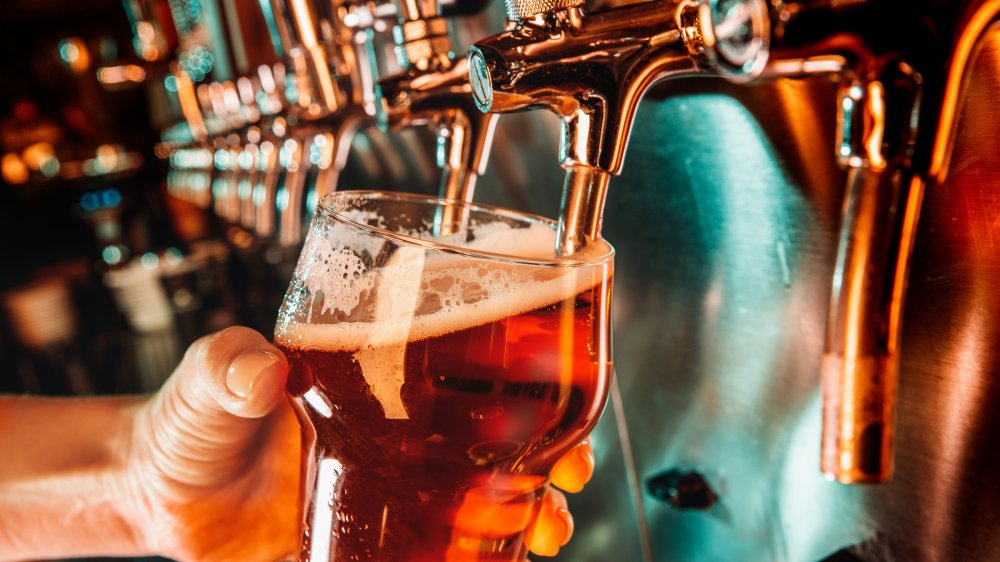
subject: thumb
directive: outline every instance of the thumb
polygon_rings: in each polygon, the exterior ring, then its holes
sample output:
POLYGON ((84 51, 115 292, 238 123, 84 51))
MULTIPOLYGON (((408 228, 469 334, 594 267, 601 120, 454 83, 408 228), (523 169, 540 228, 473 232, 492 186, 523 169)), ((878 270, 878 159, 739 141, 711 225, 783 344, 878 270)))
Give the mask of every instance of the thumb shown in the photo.
POLYGON ((282 352, 254 330, 242 327, 232 327, 196 341, 188 351, 177 373, 178 390, 192 403, 204 408, 203 412, 210 415, 220 414, 219 409, 235 416, 243 418, 259 418, 271 412, 283 397, 288 370, 288 363, 282 352))
POLYGON ((200 486, 222 484, 237 474, 250 457, 254 437, 262 425, 261 418, 273 410, 282 399, 289 365, 283 354, 256 331, 247 328, 233 327, 200 339, 189 348, 178 368, 151 401, 141 417, 140 429, 160 472, 174 482, 200 486))

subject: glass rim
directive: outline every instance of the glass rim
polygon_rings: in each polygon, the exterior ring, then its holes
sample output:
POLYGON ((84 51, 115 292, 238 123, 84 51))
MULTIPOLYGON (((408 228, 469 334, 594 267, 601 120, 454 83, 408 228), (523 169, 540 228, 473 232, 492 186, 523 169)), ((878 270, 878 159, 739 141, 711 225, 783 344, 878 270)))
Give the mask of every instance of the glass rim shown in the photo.
POLYGON ((607 248, 606 252, 581 258, 573 257, 531 258, 509 254, 474 249, 425 239, 400 233, 392 230, 359 222, 333 208, 336 201, 352 198, 372 200, 394 200, 428 204, 440 207, 445 204, 462 206, 470 210, 479 211, 524 222, 543 224, 556 230, 558 222, 550 218, 488 204, 469 202, 429 195, 410 193, 373 190, 341 190, 323 196, 317 206, 316 213, 341 223, 349 227, 404 245, 418 247, 466 257, 524 265, 555 267, 574 267, 599 265, 610 261, 615 253, 614 247, 604 239, 600 239, 607 248))

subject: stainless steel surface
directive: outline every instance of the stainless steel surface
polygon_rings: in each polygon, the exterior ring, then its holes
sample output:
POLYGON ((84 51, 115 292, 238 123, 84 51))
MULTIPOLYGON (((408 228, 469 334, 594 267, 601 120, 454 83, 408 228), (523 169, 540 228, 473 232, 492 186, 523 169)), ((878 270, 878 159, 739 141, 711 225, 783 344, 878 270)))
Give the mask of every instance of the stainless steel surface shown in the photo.
MULTIPOLYGON (((819 385, 829 281, 832 275, 844 178, 831 153, 822 149, 834 135, 836 88, 820 80, 724 90, 705 84, 698 93, 641 106, 628 166, 614 183, 607 207, 605 233, 617 247, 616 360, 639 481, 676 466, 700 468, 719 493, 719 504, 708 512, 678 511, 647 495, 643 504, 655 560, 818 560, 848 546, 860 560, 996 560, 1000 554, 1000 486, 997 482, 1000 392, 993 379, 1000 368, 1000 305, 995 288, 1000 270, 997 185, 1000 115, 988 108, 999 95, 1000 32, 993 31, 976 59, 961 105, 951 171, 942 183, 927 190, 913 251, 902 336, 895 477, 887 485, 851 487, 825 481, 817 469, 821 404, 819 385), (716 145, 719 135, 738 142, 716 145)), ((566 545, 560 560, 618 560, 614 547, 599 551, 586 539, 566 545)), ((600 507, 575 503, 578 529, 600 528, 585 516, 600 507)), ((600 474, 597 487, 624 491, 624 476, 600 474)))

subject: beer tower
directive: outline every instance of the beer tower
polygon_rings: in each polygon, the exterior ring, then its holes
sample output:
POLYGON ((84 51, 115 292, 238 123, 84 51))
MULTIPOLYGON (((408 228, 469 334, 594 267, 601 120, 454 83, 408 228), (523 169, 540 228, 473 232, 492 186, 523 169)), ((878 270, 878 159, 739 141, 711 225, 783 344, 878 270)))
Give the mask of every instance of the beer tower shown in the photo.
MULTIPOLYGON (((261 6, 239 3, 237 14, 262 13, 275 44, 273 57, 247 55, 241 79, 201 84, 179 69, 175 73, 182 110, 196 143, 173 145, 177 162, 204 168, 204 151, 211 152, 218 214, 294 247, 317 197, 334 189, 354 133, 370 122, 389 130, 430 125, 439 136, 442 195, 468 199, 485 166, 496 114, 540 108, 556 113, 561 125, 559 158, 564 170, 558 251, 572 255, 601 233, 605 212, 631 222, 612 226, 608 238, 621 249, 617 363, 623 389, 613 391, 616 419, 608 419, 631 496, 617 486, 611 459, 593 484, 603 502, 578 511, 580 537, 566 547, 570 559, 819 559, 842 547, 863 561, 896 558, 975 559, 994 553, 995 486, 992 482, 997 395, 988 375, 996 371, 997 277, 995 211, 996 137, 990 135, 1000 32, 997 1, 654 0, 587 12, 581 0, 508 0, 506 32, 477 41, 467 58, 454 57, 443 3, 274 0, 261 6), (396 23, 392 38, 404 70, 376 78, 370 40, 384 22, 396 23), (668 161, 675 177, 687 173, 691 192, 649 179, 668 161), (842 483, 886 483, 875 488, 812 482, 818 445, 823 476, 842 483), (609 536, 622 542, 634 524, 640 548, 625 553, 609 536), (634 124, 641 138, 660 141, 656 147, 634 145, 623 163, 634 124), (760 128, 758 136, 732 134, 734 120, 760 128), (741 193, 743 178, 714 171, 741 170, 754 189, 741 193), (771 166, 747 173, 738 158, 771 166), (597 522, 616 533, 586 535, 597 522), (617 175, 618 194, 605 199, 611 178, 617 175), (647 91, 658 110, 639 107, 647 91), (960 141, 959 121, 976 139, 960 141), (611 501, 629 505, 616 512, 605 505, 611 501), (811 390, 822 377, 822 400, 811 390), (799 449, 807 449, 808 463, 796 460, 799 449), (643 124, 636 113, 660 119, 643 124)), ((208 206, 205 188, 180 189, 208 206)))

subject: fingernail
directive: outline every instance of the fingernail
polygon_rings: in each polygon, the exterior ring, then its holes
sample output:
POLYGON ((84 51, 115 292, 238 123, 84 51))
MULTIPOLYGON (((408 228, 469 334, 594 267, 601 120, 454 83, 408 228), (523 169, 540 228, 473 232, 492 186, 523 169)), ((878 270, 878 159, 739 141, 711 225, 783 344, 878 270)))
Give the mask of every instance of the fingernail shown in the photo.
POLYGON ((242 353, 233 360, 227 374, 226 383, 229 390, 234 394, 242 398, 247 398, 258 380, 269 372, 280 360, 278 356, 269 350, 253 350, 242 353))
POLYGON ((571 538, 574 531, 575 525, 572 515, 567 508, 560 507, 555 512, 564 525, 564 532, 560 546, 565 546, 571 538))

